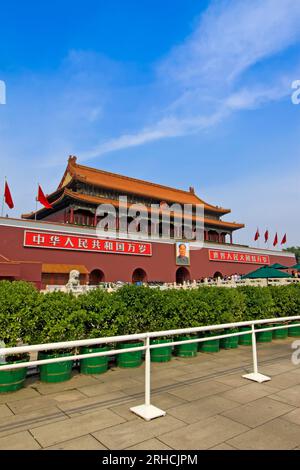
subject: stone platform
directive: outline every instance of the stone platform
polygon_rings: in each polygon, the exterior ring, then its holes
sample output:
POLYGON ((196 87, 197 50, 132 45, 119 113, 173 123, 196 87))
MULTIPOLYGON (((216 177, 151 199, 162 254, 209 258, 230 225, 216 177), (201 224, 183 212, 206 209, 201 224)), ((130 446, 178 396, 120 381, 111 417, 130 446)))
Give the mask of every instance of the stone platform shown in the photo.
POLYGON ((129 408, 144 403, 144 365, 136 369, 125 369, 113 368, 103 375, 86 376, 75 373, 70 381, 59 384, 44 384, 33 378, 27 379, 26 388, 14 393, 0 395, 0 449, 127 449, 160 450, 175 449, 191 450, 214 449, 300 449, 300 366, 293 365, 291 361, 293 338, 258 345, 260 372, 273 378, 270 382, 259 384, 245 380, 242 375, 252 371, 251 347, 242 346, 234 350, 223 350, 219 353, 209 354, 199 353, 197 357, 188 359, 174 358, 168 363, 152 364, 152 404, 166 411, 167 416, 147 422, 133 414, 129 408))

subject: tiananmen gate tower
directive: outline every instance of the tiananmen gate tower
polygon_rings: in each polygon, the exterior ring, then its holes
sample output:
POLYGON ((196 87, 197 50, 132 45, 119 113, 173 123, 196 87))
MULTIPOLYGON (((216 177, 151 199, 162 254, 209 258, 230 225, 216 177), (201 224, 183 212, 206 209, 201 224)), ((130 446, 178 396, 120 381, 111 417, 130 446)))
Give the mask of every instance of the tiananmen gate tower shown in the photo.
POLYGON ((295 256, 291 253, 257 248, 234 244, 234 231, 244 228, 243 224, 221 220, 232 210, 209 204, 198 197, 192 187, 186 191, 157 184, 92 168, 78 164, 76 157, 70 156, 63 176, 56 190, 46 197, 52 208, 43 207, 35 212, 23 214, 20 219, 0 217, 0 279, 21 279, 33 282, 39 288, 44 288, 48 285, 63 285, 67 283, 69 272, 75 268, 81 273, 81 282, 94 285, 99 283, 120 281, 129 282, 182 282, 186 280, 196 280, 206 277, 230 275, 235 273, 244 274, 260 266, 275 263, 291 266, 295 264, 295 256), (112 238, 108 231, 100 239, 96 229, 101 219, 97 210, 100 204, 108 204, 116 209, 117 219, 116 231, 119 235, 121 231, 120 221, 123 228, 133 220, 128 216, 122 221, 120 210, 119 198, 126 196, 128 204, 143 204, 148 212, 155 203, 160 208, 156 210, 156 224, 149 220, 149 230, 156 234, 156 238, 144 240, 140 237, 124 239, 120 236, 112 238), (163 237, 163 214, 166 203, 169 207, 175 204, 179 208, 189 204, 192 209, 191 221, 192 227, 198 218, 194 210, 198 204, 204 208, 203 227, 203 246, 199 247, 185 236, 175 223, 176 213, 171 214, 168 237, 163 237))

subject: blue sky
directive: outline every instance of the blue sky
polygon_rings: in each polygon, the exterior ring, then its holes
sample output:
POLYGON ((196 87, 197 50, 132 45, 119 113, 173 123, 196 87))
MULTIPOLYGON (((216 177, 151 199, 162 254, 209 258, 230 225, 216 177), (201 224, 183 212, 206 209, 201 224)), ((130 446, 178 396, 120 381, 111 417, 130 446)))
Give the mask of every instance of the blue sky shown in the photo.
POLYGON ((41 183, 46 194, 52 192, 60 180, 69 154, 76 154, 80 163, 185 189, 194 185, 199 196, 211 203, 232 208, 232 213, 226 219, 246 223, 246 228, 235 235, 235 241, 252 245, 257 225, 262 233, 267 226, 271 234, 287 232, 289 245, 300 244, 299 228, 300 107, 291 103, 291 82, 300 78, 300 2, 293 0, 132 0, 40 1, 36 0, 4 2, 0 0, 1 12, 0 47, 0 79, 5 81, 7 89, 7 104, 0 106, 0 179, 7 175, 17 207, 9 215, 17 216, 34 208, 37 182, 41 183))

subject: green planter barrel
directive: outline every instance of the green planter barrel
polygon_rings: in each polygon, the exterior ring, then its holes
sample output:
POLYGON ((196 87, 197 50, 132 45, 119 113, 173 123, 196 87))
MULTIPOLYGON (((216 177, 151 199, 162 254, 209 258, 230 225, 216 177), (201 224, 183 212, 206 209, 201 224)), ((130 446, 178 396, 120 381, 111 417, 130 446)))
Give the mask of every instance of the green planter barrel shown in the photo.
MULTIPOLYGON (((220 343, 219 339, 214 339, 212 340, 201 342, 198 343, 198 350, 202 352, 212 353, 219 352, 220 347, 220 343)), ((217 331, 213 333, 206 333, 203 335, 200 336, 204 337, 202 336, 207 337, 219 335, 219 332, 217 331)))
MULTIPOLYGON (((239 336, 234 336, 234 337, 230 337, 222 338, 220 341, 220 347, 224 349, 233 349, 238 347, 239 336)), ((235 329, 229 329, 224 331, 224 334, 236 333, 238 331, 235 329)))
MULTIPOLYGON (((109 356, 103 356, 99 357, 89 357, 85 359, 80 359, 80 372, 83 374, 102 374, 108 370, 108 364, 109 356)), ((98 346, 94 347, 82 347, 80 350, 80 354, 85 354, 109 351, 109 348, 106 346, 98 346)))
MULTIPOLYGON (((264 343, 271 342, 273 337, 272 330, 271 331, 267 331, 259 332, 259 331, 256 333, 257 337, 257 342, 264 343)), ((273 325, 270 325, 265 324, 262 326, 255 326, 255 329, 260 329, 269 327, 273 325)))
MULTIPOLYGON (((155 348, 150 350, 151 354, 151 361, 154 362, 167 362, 171 360, 172 354, 172 347, 170 346, 164 346, 160 348, 155 348)), ((173 340, 169 339, 153 339, 155 340, 151 340, 151 344, 162 344, 169 343, 173 340)))
MULTIPOLYGON (((17 390, 21 389, 24 385, 27 371, 27 367, 17 369, 7 370, 1 371, 1 363, 0 365, 0 393, 17 391, 17 390)), ((25 362, 29 360, 29 356, 27 357, 10 363, 18 363, 25 362)), ((2 365, 10 364, 7 362, 2 365)))
MULTIPOLYGON (((288 337, 288 328, 284 328, 284 329, 277 330, 273 330, 273 338, 276 339, 284 339, 288 337)), ((282 326, 278 324, 274 326, 282 326)))
MULTIPOLYGON (((73 361, 66 361, 49 364, 39 365, 40 375, 40 380, 43 382, 52 383, 56 383, 66 381, 70 379, 73 365, 73 361)), ((72 355, 71 351, 66 353, 51 352, 38 352, 38 359, 41 360, 51 359, 59 357, 64 357, 72 355)))
MULTIPOLYGON (((176 356, 181 357, 194 357, 197 355, 198 345, 197 343, 190 343, 186 344, 175 345, 175 350, 174 352, 176 356)), ((180 336, 180 337, 176 339, 176 341, 180 341, 191 340, 195 338, 196 337, 190 336, 180 336)))
POLYGON ((245 327, 240 327, 239 330, 240 332, 249 331, 251 333, 240 336, 239 337, 238 341, 239 345, 244 345, 249 346, 247 345, 252 345, 252 338, 251 327, 247 326, 243 326, 245 327))
MULTIPOLYGON (((144 351, 132 351, 134 352, 130 352, 122 353, 117 355, 117 364, 119 367, 126 368, 132 368, 140 366, 142 363, 142 352, 144 351)), ((124 349, 138 347, 142 346, 145 344, 142 342, 139 342, 135 343, 127 343, 119 344, 116 349, 124 349)))
POLYGON ((299 337, 300 335, 300 327, 294 327, 291 325, 295 324, 300 323, 300 321, 294 321, 296 322, 292 322, 290 327, 288 329, 288 336, 293 337, 299 337))

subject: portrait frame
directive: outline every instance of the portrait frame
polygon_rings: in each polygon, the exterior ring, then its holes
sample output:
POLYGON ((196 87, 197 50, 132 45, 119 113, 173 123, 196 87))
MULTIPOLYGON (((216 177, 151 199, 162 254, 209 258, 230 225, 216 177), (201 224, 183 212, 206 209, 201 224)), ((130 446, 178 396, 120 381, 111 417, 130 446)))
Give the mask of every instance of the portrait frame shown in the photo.
POLYGON ((180 241, 175 243, 175 255, 176 265, 179 266, 190 266, 190 244, 187 242, 180 241), (183 246, 185 247, 183 249, 182 245, 183 246))

